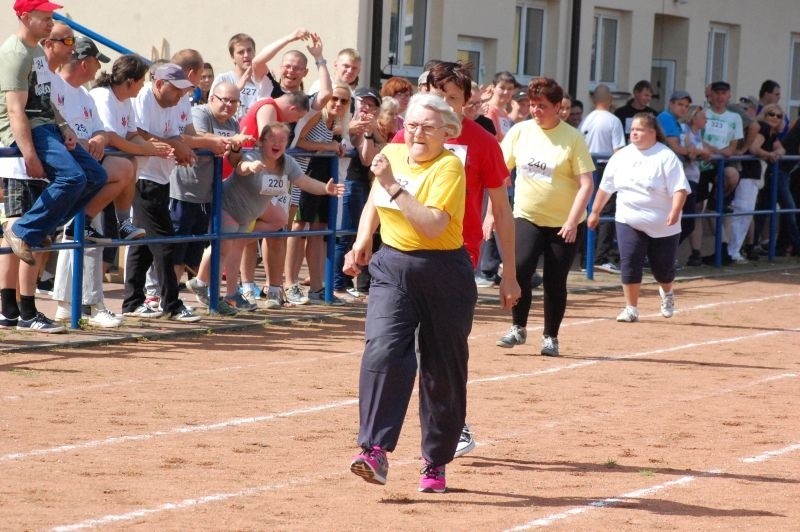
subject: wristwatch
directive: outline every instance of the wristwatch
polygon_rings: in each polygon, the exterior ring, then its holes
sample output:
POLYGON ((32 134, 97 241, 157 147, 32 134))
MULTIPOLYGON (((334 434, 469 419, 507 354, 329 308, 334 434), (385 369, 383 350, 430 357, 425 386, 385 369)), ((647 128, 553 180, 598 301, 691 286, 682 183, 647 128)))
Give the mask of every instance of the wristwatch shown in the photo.
POLYGON ((318 66, 323 66, 327 64, 327 62, 324 58, 322 59, 316 60, 315 63, 318 66))

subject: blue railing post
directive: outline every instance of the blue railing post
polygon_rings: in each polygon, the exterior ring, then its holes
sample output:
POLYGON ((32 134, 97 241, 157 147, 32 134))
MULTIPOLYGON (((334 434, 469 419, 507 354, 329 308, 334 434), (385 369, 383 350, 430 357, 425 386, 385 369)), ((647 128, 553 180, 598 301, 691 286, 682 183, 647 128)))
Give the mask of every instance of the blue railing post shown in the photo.
MULTIPOLYGON (((773 163, 772 170, 773 176, 770 193, 770 204, 771 208, 769 228, 768 257, 768 261, 774 261, 775 259, 778 224, 778 191, 780 175, 779 174, 779 164, 777 160, 773 163)), ((758 234, 754 237, 758 238, 758 234)))
POLYGON ((82 314, 82 294, 83 272, 84 256, 85 246, 84 237, 85 223, 83 210, 74 217, 73 224, 73 236, 78 245, 72 251, 72 275, 71 298, 71 329, 80 329, 80 321, 82 314))
POLYGON ((209 311, 213 313, 218 311, 218 305, 220 293, 221 269, 221 237, 222 187, 222 172, 223 162, 221 157, 214 157, 214 170, 211 225, 211 248, 209 290, 209 311))
POLYGON ((722 240, 723 230, 724 208, 724 159, 719 159, 717 167, 716 186, 716 194, 715 198, 716 208, 715 241, 715 251, 714 266, 718 268, 722 266, 722 240))
MULTIPOLYGON (((339 196, 333 196, 328 198, 329 203, 328 226, 328 230, 332 232, 327 236, 326 248, 325 287, 325 299, 326 303, 330 303, 333 299, 333 287, 335 271, 336 224, 337 218, 339 196)), ((330 158, 330 174, 335 184, 339 184, 339 159, 336 155, 330 158)))
MULTIPOLYGON (((596 230, 588 229, 587 225, 585 248, 585 260, 586 280, 594 280, 594 267, 596 243, 596 230)), ((596 169, 593 173, 594 191, 589 201, 587 209, 591 213, 599 184, 598 173, 596 169)))

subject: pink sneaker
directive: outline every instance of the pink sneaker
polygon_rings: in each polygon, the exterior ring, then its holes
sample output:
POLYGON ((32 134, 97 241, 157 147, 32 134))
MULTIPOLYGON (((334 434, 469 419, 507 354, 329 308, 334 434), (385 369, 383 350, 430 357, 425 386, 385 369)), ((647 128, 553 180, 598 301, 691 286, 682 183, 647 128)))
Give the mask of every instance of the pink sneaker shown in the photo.
POLYGON ((444 493, 446 490, 445 465, 435 466, 431 463, 425 460, 424 465, 421 471, 422 475, 420 481, 418 491, 428 493, 432 492, 439 493, 444 493))
POLYGON ((374 446, 371 448, 364 448, 361 453, 355 456, 352 461, 350 467, 351 472, 361 477, 367 482, 376 484, 385 485, 388 473, 388 460, 385 451, 378 446, 374 446))

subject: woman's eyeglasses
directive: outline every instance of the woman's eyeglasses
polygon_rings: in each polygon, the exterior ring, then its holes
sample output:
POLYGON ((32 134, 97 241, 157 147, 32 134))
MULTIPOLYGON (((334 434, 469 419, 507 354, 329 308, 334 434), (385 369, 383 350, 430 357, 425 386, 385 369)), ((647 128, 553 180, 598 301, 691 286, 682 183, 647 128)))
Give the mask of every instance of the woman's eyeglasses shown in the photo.
POLYGON ((330 99, 331 102, 335 104, 336 103, 342 103, 340 104, 345 105, 350 102, 350 98, 341 98, 334 96, 333 95, 330 99))
POLYGON ((784 114, 775 112, 769 111, 771 112, 767 112, 766 115, 771 118, 774 118, 783 119, 783 115, 784 114))
POLYGON ((404 128, 407 133, 413 134, 418 132, 425 136, 431 135, 434 131, 443 127, 444 126, 436 126, 424 124, 420 124, 410 123, 406 122, 408 123, 404 123, 404 128))

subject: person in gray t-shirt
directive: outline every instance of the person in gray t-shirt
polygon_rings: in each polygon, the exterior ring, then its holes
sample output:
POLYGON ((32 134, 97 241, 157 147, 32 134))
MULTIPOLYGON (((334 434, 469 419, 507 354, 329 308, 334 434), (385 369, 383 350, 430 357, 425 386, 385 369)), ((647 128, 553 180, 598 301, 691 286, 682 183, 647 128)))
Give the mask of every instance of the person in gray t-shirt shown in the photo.
MULTIPOLYGON (((215 159, 209 156, 199 156, 195 164, 186 166, 176 166, 170 176, 170 215, 176 235, 196 235, 208 233, 211 211, 215 159)), ((196 134, 200 136, 223 137, 229 141, 231 153, 235 154, 239 152, 243 142, 254 140, 251 136, 239 133, 239 123, 234 117, 239 104, 239 90, 233 83, 223 82, 216 85, 211 93, 207 104, 192 107, 192 121, 196 134)), ((174 260, 176 271, 179 277, 187 266, 194 271, 198 269, 206 243, 201 241, 175 245, 174 260)))
MULTIPOLYGON (((223 183, 222 230, 226 233, 264 232, 282 229, 285 225, 287 216, 283 216, 280 222, 271 225, 258 219, 265 210, 267 206, 280 198, 286 198, 291 183, 312 194, 339 196, 344 194, 344 185, 338 185, 331 179, 326 184, 305 175, 294 158, 285 154, 289 138, 289 127, 281 123, 271 123, 263 128, 256 149, 244 154, 236 166, 234 174, 223 183)), ((237 287, 243 245, 247 239, 222 240, 221 256, 226 272, 226 294, 223 302, 236 309, 244 308, 237 287)), ((210 280, 210 246, 204 253, 196 278, 186 285, 198 296, 198 301, 207 305, 206 287, 210 280)), ((269 289, 281 292, 283 287, 278 286, 269 289)), ((288 215, 288 203, 285 207, 288 215)))

